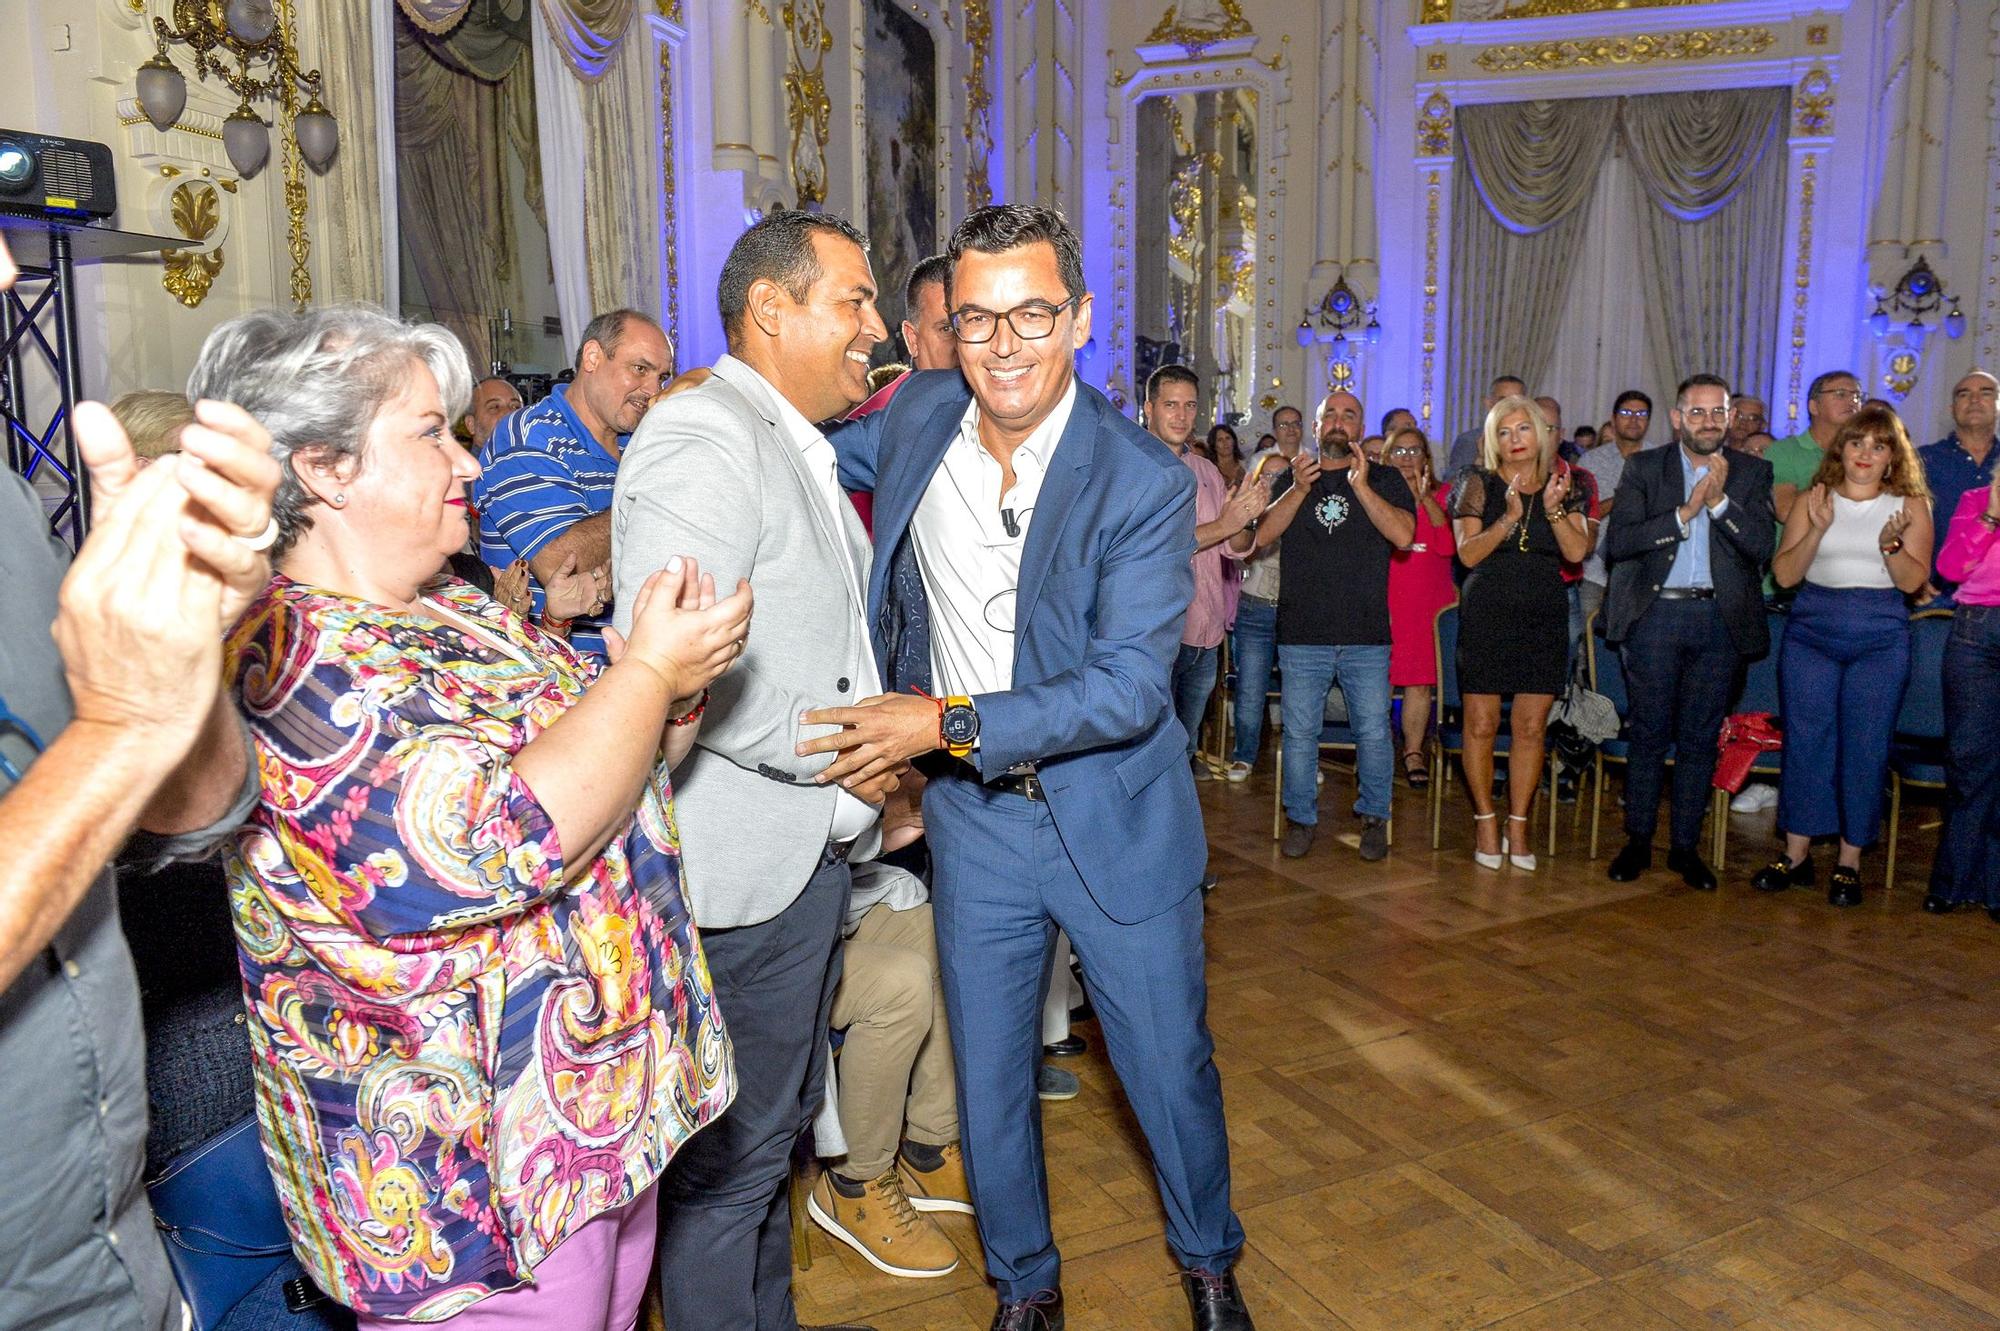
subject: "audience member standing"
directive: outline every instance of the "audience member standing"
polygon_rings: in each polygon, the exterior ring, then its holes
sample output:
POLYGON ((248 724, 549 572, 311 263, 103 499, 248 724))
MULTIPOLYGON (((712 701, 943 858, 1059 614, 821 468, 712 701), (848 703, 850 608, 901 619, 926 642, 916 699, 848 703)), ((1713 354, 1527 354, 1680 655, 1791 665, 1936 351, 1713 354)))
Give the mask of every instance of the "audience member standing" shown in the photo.
POLYGON ((1149 1143, 1193 1325, 1201 1331, 1251 1331, 1232 1269, 1245 1240, 1229 1201, 1228 1143, 1206 1006, 1198 874, 1205 850, 1198 806, 1167 684, 1193 584, 1194 482, 1185 467, 1075 377, 1074 355, 1089 337, 1091 306, 1077 233, 1055 212, 1015 204, 978 209, 953 234, 951 291, 964 376, 920 375, 887 409, 838 433, 845 480, 876 492, 878 560, 869 598, 884 674, 893 693, 808 716, 846 730, 805 744, 804 751, 846 750, 825 776, 839 780, 925 754, 937 770, 924 796, 939 950, 958 1069, 961 1127, 983 1249, 1001 1301, 992 1325, 1011 1331, 1058 1331, 1064 1325, 1060 1257, 1050 1225, 1035 1080, 1049 935, 1060 926, 1074 942, 1110 1056, 1149 1143), (903 617, 887 602, 907 594, 916 599, 903 617), (895 571, 913 561, 921 576, 909 585, 895 571))
POLYGON ((473 487, 473 501, 480 516, 481 556, 490 567, 504 568, 519 558, 529 562, 531 610, 539 618, 547 612, 545 589, 556 578, 582 572, 597 586, 588 610, 570 629, 570 641, 581 651, 604 654, 603 620, 610 598, 611 521, 609 511, 623 445, 669 378, 672 354, 664 332, 654 320, 634 310, 622 309, 594 317, 585 329, 577 352, 573 382, 555 385, 543 401, 505 417, 477 456, 482 469, 473 487))
MULTIPOLYGON (((1268 709, 1268 696, 1276 652, 1278 607, 1281 581, 1281 548, 1277 543, 1255 544, 1243 564, 1230 650, 1236 674, 1231 759, 1226 778, 1233 783, 1248 780, 1259 753, 1268 709)), ((1286 484, 1292 459, 1298 455, 1303 443, 1303 417, 1298 408, 1286 405, 1273 412, 1272 444, 1249 459, 1247 473, 1269 488, 1286 484)))
POLYGON ((1482 401, 1480 420, 1453 439, 1442 470, 1443 478, 1451 482, 1463 468, 1479 465, 1484 445, 1486 415, 1498 401, 1511 396, 1525 396, 1527 392, 1525 382, 1517 376, 1500 375, 1491 382, 1488 393, 1482 401))
POLYGON ((1196 521, 1193 593, 1171 679, 1175 711, 1187 734, 1187 755, 1195 757, 1200 729, 1216 679, 1218 650, 1228 624, 1224 562, 1225 554, 1240 559, 1252 541, 1245 528, 1262 511, 1264 488, 1258 483, 1240 484, 1232 493, 1214 464, 1189 447, 1199 397, 1197 376, 1181 365, 1165 365, 1147 380, 1146 423, 1150 432, 1173 451, 1194 475, 1196 486, 1196 521))
POLYGON ((1698 374, 1680 384, 1670 416, 1677 446, 1637 453, 1628 459, 1603 539, 1612 574, 1606 606, 1606 640, 1621 651, 1630 704, 1627 729, 1631 744, 1625 794, 1626 845, 1608 867, 1612 881, 1631 881, 1650 868, 1669 751, 1674 751, 1668 868, 1697 890, 1714 890, 1717 881, 1697 850, 1715 767, 1720 727, 1746 661, 1769 650, 1769 630, 1760 586, 1775 534, 1768 463, 1724 450, 1729 410, 1728 386, 1714 375, 1698 374))
MULTIPOLYGON (((1599 518, 1608 520, 1615 507, 1615 500, 1627 462, 1644 448, 1653 409, 1651 398, 1641 390, 1627 389, 1615 399, 1613 415, 1597 446, 1583 454, 1578 467, 1591 476, 1597 498, 1599 518)), ((1605 544, 1601 540, 1583 563, 1578 591, 1578 608, 1585 619, 1603 609, 1609 581, 1605 544)))
POLYGON ((1965 491, 1952 517, 1937 567, 1942 576, 1958 585, 1956 612, 1945 655, 1942 686, 1946 733, 1946 818, 1924 908, 1943 914, 1962 904, 1983 905, 1996 923, 2000 923, 2000 475, 1983 488, 1965 491))
POLYGON ((470 439, 475 455, 485 448, 502 419, 523 407, 524 403, 519 390, 507 379, 496 374, 478 381, 474 386, 470 408, 460 421, 470 439))
POLYGON ((1570 470, 1555 454, 1559 435, 1538 404, 1519 396, 1500 399, 1488 412, 1482 466, 1466 469, 1454 483, 1450 507, 1459 559, 1470 570, 1462 589, 1457 664, 1465 725, 1463 765, 1474 809, 1475 860, 1484 868, 1498 868, 1504 856, 1517 868, 1536 869, 1530 831, 1533 800, 1539 786, 1547 716, 1567 677, 1569 612, 1561 565, 1587 556, 1594 536, 1586 495, 1573 485, 1570 470), (1494 754, 1504 696, 1511 696, 1508 827, 1496 828, 1492 799, 1494 754))
POLYGON ((1278 630, 1283 716, 1282 793, 1286 821, 1282 853, 1295 859, 1310 852, 1318 822, 1318 755, 1327 699, 1337 682, 1356 738, 1361 857, 1371 861, 1385 858, 1397 748, 1391 729, 1389 579, 1391 555, 1415 541, 1415 500, 1399 471, 1371 465, 1359 446, 1363 417, 1362 403, 1353 394, 1335 389, 1322 403, 1316 419, 1317 452, 1294 460, 1293 482, 1261 522, 1255 540, 1260 547, 1282 540, 1286 575, 1281 589, 1278 630))
POLYGON ((1781 708, 1785 721, 1785 759, 1779 785, 1778 824, 1785 834, 1785 854, 1752 879, 1762 891, 1811 884, 1810 839, 1838 832, 1840 845, 1827 899, 1838 907, 1860 902, 1859 858, 1879 833, 1890 744, 1909 670, 1909 619, 1904 597, 1922 587, 1931 572, 1932 519, 1921 465, 1894 411, 1866 407, 1846 418, 1811 485, 1794 507, 1772 569, 1781 587, 1802 587, 1790 610, 1780 668, 1781 708))
POLYGON ((690 901, 736 1050, 739 1092, 728 1116, 697 1138, 667 1174, 662 1200, 659 1264, 668 1324, 714 1331, 793 1331, 787 1179, 792 1142, 812 1119, 823 1094, 829 1012, 840 977, 839 940, 850 893, 849 858, 872 858, 880 842, 879 806, 899 781, 891 768, 848 786, 815 782, 832 760, 800 757, 799 742, 824 732, 800 720, 810 707, 881 693, 861 608, 871 556, 858 516, 837 483, 835 450, 812 422, 835 419, 865 398, 869 352, 886 337, 863 236, 833 214, 775 211, 739 236, 721 270, 717 301, 730 348, 704 384, 662 402, 633 437, 612 506, 618 588, 631 590, 670 554, 690 554, 727 586, 748 577, 761 604, 758 632, 737 670, 714 687, 699 740, 679 775, 679 827, 690 876, 690 901))
POLYGON ((1767 404, 1760 398, 1749 396, 1738 396, 1731 400, 1731 420, 1726 442, 1727 446, 1742 451, 1756 451, 1746 448, 1746 443, 1754 435, 1767 432, 1767 404))
POLYGON ((1425 743, 1439 667, 1436 651, 1435 622, 1437 614, 1457 598, 1453 574, 1454 540, 1445 507, 1449 488, 1436 482, 1428 442, 1417 428, 1408 427, 1391 434, 1385 460, 1401 474, 1416 501, 1414 542, 1392 556, 1388 583, 1391 635, 1390 685, 1402 689, 1402 767, 1411 788, 1425 789, 1430 779, 1425 743))
MULTIPOLYGON (((1935 513, 1948 521, 1957 512, 1962 495, 1990 486, 1996 474, 1996 413, 2000 411, 2000 380, 1985 370, 1974 369, 1959 380, 1953 387, 1951 402, 1954 432, 1918 451, 1935 513)), ((1953 580, 1942 571, 1941 565, 1932 572, 1937 588, 1948 591, 1953 580)))
POLYGON ((1766 450, 1765 457, 1772 467, 1775 512, 1778 522, 1787 522, 1798 495, 1813 484, 1837 431, 1864 402, 1859 379, 1852 371, 1836 370, 1817 375, 1809 385, 1807 399, 1808 426, 1803 432, 1776 441, 1766 450))

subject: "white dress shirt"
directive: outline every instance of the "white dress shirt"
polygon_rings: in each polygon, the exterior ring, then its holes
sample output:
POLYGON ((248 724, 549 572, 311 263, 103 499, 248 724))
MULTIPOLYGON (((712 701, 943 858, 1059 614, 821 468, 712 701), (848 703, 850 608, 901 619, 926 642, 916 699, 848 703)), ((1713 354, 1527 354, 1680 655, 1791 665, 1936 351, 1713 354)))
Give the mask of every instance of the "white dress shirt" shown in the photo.
MULTIPOLYGON (((815 426, 773 388, 772 393, 780 414, 780 424, 800 451, 808 472, 816 481, 829 518, 844 575, 856 592, 855 605, 865 604, 866 587, 845 535, 848 523, 860 521, 838 481, 837 456, 832 445, 815 426)), ((866 831, 880 817, 880 810, 837 787, 837 800, 828 839, 838 842, 851 841, 866 831)), ((857 698, 875 697, 883 691, 865 621, 857 609, 855 616, 856 640, 859 646, 858 659, 850 665, 851 677, 855 680, 857 698)))
POLYGON ((1015 484, 1002 495, 1003 468, 980 442, 978 402, 969 404, 958 431, 920 501, 911 528, 930 613, 933 688, 938 697, 971 696, 1009 691, 1013 685, 1015 603, 1022 554, 1046 470, 1075 404, 1076 390, 1074 378, 1060 403, 1011 455, 1015 484))

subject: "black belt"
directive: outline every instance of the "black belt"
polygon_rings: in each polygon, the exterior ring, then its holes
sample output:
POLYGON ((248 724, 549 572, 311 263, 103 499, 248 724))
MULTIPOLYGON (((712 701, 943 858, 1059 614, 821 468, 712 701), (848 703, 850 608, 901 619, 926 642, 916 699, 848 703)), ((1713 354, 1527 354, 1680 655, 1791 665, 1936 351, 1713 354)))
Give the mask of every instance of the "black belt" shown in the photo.
POLYGON ((824 847, 820 863, 822 867, 847 861, 852 847, 851 841, 830 841, 824 847))
POLYGON ((1706 600, 1715 598, 1714 588, 1702 588, 1688 587, 1686 588, 1663 588, 1658 591, 1657 600, 1706 600))
POLYGON ((970 761, 952 759, 944 773, 975 784, 989 790, 1017 795, 1032 801, 1046 801, 1043 784, 1034 770, 1005 772, 991 779, 984 778, 970 761))

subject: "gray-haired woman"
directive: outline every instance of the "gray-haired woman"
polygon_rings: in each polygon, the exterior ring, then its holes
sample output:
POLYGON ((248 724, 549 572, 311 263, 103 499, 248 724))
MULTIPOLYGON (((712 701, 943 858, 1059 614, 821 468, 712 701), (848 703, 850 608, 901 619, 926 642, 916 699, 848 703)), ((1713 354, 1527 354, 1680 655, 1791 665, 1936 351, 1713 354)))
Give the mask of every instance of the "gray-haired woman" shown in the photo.
POLYGON ((726 1040, 682 892, 667 770, 690 746, 706 685, 739 656, 751 606, 747 585, 722 602, 689 561, 672 561, 641 590, 631 635, 603 669, 439 568, 466 539, 466 491, 479 466, 450 434, 471 389, 464 352, 447 331, 352 307, 302 314, 252 314, 220 326, 203 349, 190 391, 240 404, 265 421, 283 472, 274 507, 276 576, 230 637, 229 662, 257 749, 262 795, 228 865, 263 1139, 300 1263, 366 1327, 452 1317, 459 1326, 631 1327, 650 1267, 657 1178, 680 1143, 726 1107, 734 1084, 726 1040))

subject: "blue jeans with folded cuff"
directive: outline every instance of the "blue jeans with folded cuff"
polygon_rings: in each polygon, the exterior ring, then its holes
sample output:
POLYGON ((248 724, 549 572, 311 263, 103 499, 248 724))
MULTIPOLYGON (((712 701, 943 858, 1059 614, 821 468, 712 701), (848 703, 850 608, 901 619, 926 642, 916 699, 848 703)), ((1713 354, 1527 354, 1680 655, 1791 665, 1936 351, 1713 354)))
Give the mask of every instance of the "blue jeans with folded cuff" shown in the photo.
POLYGON ((1958 605, 1942 664, 1946 754, 1945 822, 1930 880, 1929 892, 1954 902, 2000 908, 2000 687, 2000 606, 1958 605))
POLYGON ((1244 596, 1240 601, 1231 640, 1236 686, 1234 697, 1234 735, 1230 761, 1255 766, 1267 712, 1267 700, 1276 651, 1277 605, 1244 596))
POLYGON ((1880 833, 1890 745, 1910 667, 1910 627, 1903 595, 1894 589, 1860 588, 1830 589, 1807 583, 1791 608, 1780 663, 1780 688, 1786 741, 1778 810, 1778 827, 1788 834, 1815 837, 1838 833, 1847 844, 1864 848, 1874 844, 1880 833))
POLYGON ((1180 647, 1171 673, 1171 688, 1176 714, 1187 733, 1187 754, 1191 759, 1198 750, 1201 726, 1216 679, 1219 647, 1202 648, 1183 643, 1180 647))
POLYGON ((1390 646, 1382 645, 1355 646, 1280 645, 1283 805, 1288 820, 1312 826, 1318 822, 1318 752, 1328 694, 1337 682, 1343 692, 1356 742, 1360 793, 1353 810, 1356 814, 1388 819, 1396 749, 1391 730, 1390 646))

